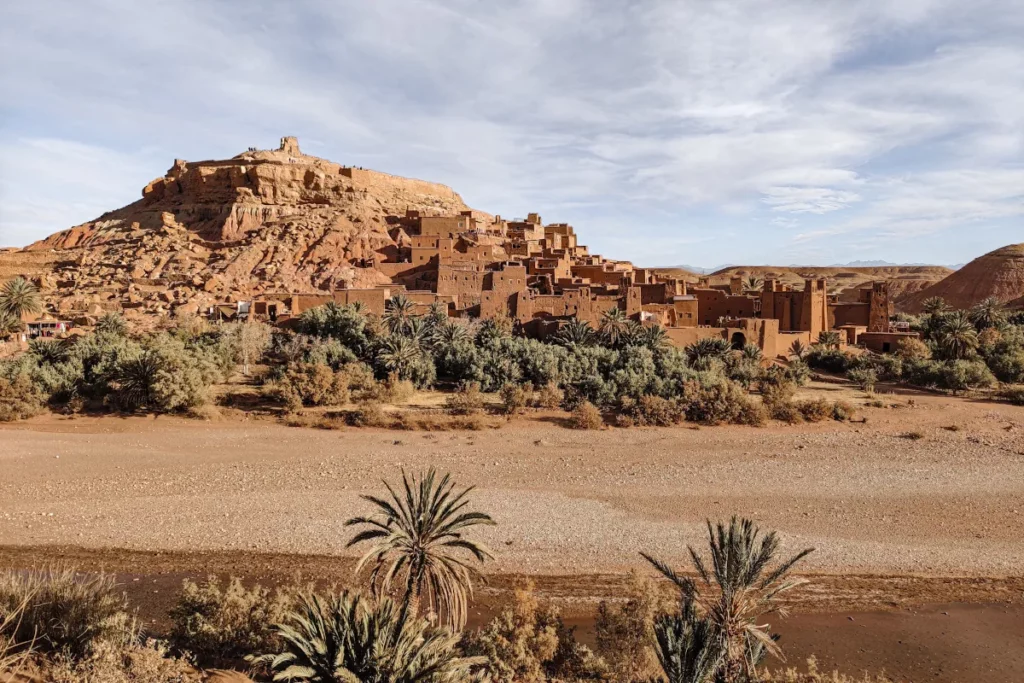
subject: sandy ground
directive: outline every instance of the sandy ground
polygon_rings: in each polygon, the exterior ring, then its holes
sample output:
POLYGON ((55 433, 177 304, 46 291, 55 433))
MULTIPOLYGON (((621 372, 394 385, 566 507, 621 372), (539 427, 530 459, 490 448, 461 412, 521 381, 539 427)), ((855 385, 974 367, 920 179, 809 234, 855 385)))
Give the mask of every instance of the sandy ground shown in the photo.
POLYGON ((806 571, 985 576, 1024 575, 1024 408, 919 395, 912 406, 863 410, 869 422, 796 426, 639 429, 578 432, 542 421, 520 420, 480 432, 392 432, 356 429, 333 431, 287 427, 265 422, 198 422, 167 418, 42 418, 0 430, 0 545, 62 545, 173 550, 246 550, 347 555, 345 519, 370 509, 358 496, 383 490, 379 481, 432 464, 452 472, 459 481, 477 486, 473 504, 491 513, 499 524, 478 534, 497 554, 492 571, 555 574, 618 572, 641 566, 641 549, 677 563, 683 561, 686 544, 701 541, 704 520, 744 514, 781 533, 786 549, 817 548, 805 565, 806 571))
MULTIPOLYGON (((786 549, 817 548, 801 570, 813 581, 796 599, 796 616, 780 624, 793 664, 816 652, 826 665, 852 671, 885 668, 907 680, 966 681, 1024 681, 1024 409, 987 402, 921 395, 883 397, 888 408, 862 408, 863 422, 792 426, 641 429, 578 432, 565 429, 556 415, 533 415, 478 432, 408 432, 356 429, 334 431, 288 427, 264 420, 191 421, 173 418, 66 418, 47 416, 0 428, 0 566, 24 568, 63 559, 83 569, 116 571, 156 624, 182 578, 211 572, 273 583, 299 572, 316 580, 347 582, 355 553, 346 550, 345 519, 370 510, 359 494, 382 491, 380 481, 433 464, 453 473, 460 482, 477 485, 473 502, 500 523, 478 534, 498 556, 488 569, 491 584, 480 592, 474 619, 486 619, 521 574, 533 575, 539 591, 580 622, 584 636, 597 599, 622 595, 628 569, 645 569, 637 553, 642 549, 682 565, 686 543, 701 544, 704 519, 742 514, 780 532, 786 549)), ((821 384, 810 393, 865 402, 862 394, 821 384)))

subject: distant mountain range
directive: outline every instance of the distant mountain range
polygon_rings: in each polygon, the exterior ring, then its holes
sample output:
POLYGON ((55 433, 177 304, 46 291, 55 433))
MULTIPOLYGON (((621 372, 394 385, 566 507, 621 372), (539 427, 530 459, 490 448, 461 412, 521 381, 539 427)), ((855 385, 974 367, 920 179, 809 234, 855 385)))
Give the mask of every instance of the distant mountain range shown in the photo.
MULTIPOLYGON (((787 268, 814 267, 843 268, 897 267, 904 266, 931 266, 936 264, 922 263, 896 263, 880 260, 859 260, 846 263, 832 264, 825 266, 814 266, 806 264, 790 264, 787 268)), ((739 264, 722 264, 710 268, 687 265, 681 265, 667 266, 667 268, 680 268, 697 274, 706 275, 727 268, 733 267, 739 264)), ((943 266, 956 271, 966 264, 961 263, 943 266)))

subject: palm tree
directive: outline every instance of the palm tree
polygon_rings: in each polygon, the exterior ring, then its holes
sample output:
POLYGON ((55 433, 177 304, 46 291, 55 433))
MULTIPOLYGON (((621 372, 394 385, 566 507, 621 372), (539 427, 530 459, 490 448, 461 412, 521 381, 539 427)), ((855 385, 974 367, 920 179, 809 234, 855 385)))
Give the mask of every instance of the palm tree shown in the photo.
POLYGON ((698 367, 706 365, 710 360, 717 359, 723 359, 728 355, 731 350, 731 345, 725 339, 714 337, 710 337, 700 339, 692 344, 688 345, 685 350, 689 363, 692 367, 698 367))
POLYGON ((828 349, 838 349, 841 344, 841 337, 838 331, 829 330, 820 332, 817 341, 818 345, 828 349))
POLYGON ((760 347, 755 344, 748 343, 742 348, 741 353, 742 358, 746 360, 760 362, 763 357, 763 353, 760 347))
POLYGON ((147 350, 134 357, 120 362, 112 374, 112 380, 116 387, 114 394, 121 409, 134 410, 149 405, 153 399, 153 392, 157 374, 160 370, 161 364, 157 353, 147 350))
POLYGON ((452 320, 449 320, 435 327, 431 335, 431 340, 434 347, 441 351, 449 351, 461 344, 469 342, 470 338, 469 333, 466 327, 452 320))
POLYGON ((760 291, 763 286, 763 279, 751 273, 746 279, 745 284, 745 288, 749 291, 760 291))
POLYGON ((401 378, 406 378, 412 366, 420 360, 422 351, 416 340, 399 334, 392 334, 382 340, 378 353, 378 359, 388 373, 396 373, 401 378))
POLYGON ((658 325, 652 325, 643 327, 637 338, 637 343, 649 349, 653 352, 663 350, 671 346, 671 342, 665 329, 658 325))
POLYGON ((367 564, 373 563, 370 583, 376 595, 384 594, 401 575, 405 577, 401 619, 403 623, 410 608, 425 599, 429 612, 443 618, 443 622, 457 631, 464 626, 467 616, 467 594, 472 592, 472 579, 479 573, 471 564, 457 556, 458 550, 467 553, 481 563, 492 556, 485 547, 465 537, 465 531, 477 525, 494 525, 492 518, 486 513, 467 511, 469 488, 457 492, 449 474, 437 481, 436 471, 432 468, 418 478, 404 475, 401 495, 385 482, 391 500, 366 495, 362 497, 377 506, 379 515, 372 517, 356 517, 346 521, 346 525, 367 526, 348 542, 347 548, 369 540, 373 544, 356 566, 357 575, 367 564))
POLYGON ((554 336, 555 343, 567 347, 589 346, 593 344, 595 340, 595 334, 589 322, 579 320, 573 316, 567 323, 562 326, 554 336))
POLYGON ((938 332, 938 343, 948 357, 954 359, 961 359, 970 355, 977 347, 979 342, 977 332, 969 314, 964 311, 956 311, 946 315, 938 332))
POLYGON ((457 646, 459 637, 445 629, 433 627, 419 619, 402 619, 394 602, 386 597, 375 604, 347 591, 324 598, 316 594, 301 596, 284 623, 273 627, 283 644, 282 652, 253 658, 255 664, 267 666, 273 675, 273 680, 312 683, 454 683, 471 679, 469 668, 481 662, 474 658, 460 658, 457 646))
POLYGON ((29 281, 22 277, 16 277, 6 282, 0 289, 0 314, 6 314, 14 317, 19 320, 26 314, 39 313, 42 309, 42 303, 37 289, 29 281))
POLYGON ((629 329, 629 320, 623 311, 616 307, 606 310, 602 315, 598 331, 603 341, 609 346, 617 346, 622 338, 625 336, 629 329))
POLYGON ((679 614, 662 614, 655 619, 654 630, 658 660, 665 674, 666 683, 709 683, 720 668, 726 650, 717 635, 714 623, 708 618, 698 614, 692 593, 682 595, 679 614))
POLYGON ((24 323, 17 317, 9 313, 4 312, 0 312, 0 341, 21 332, 24 328, 24 323))
POLYGON ((971 309, 970 314, 970 318, 972 322, 979 331, 991 328, 999 328, 1005 324, 1007 317, 1005 309, 1001 302, 996 297, 988 297, 971 309))
POLYGON ((930 316, 935 316, 947 311, 947 305, 943 298, 937 296, 926 299, 922 302, 922 310, 930 316))
POLYGON ((761 536, 758 527, 749 519, 738 520, 734 515, 728 526, 718 522, 715 528, 707 521, 710 556, 710 568, 692 545, 688 549, 698 581, 679 575, 664 563, 646 554, 641 555, 676 586, 685 600, 690 595, 711 621, 724 651, 724 658, 720 666, 721 680, 731 681, 742 680, 741 675, 756 681, 756 664, 765 651, 779 656, 780 651, 767 625, 755 623, 762 615, 775 612, 785 617, 785 607, 776 600, 781 595, 806 581, 786 578, 794 565, 814 550, 809 548, 770 568, 779 550, 779 539, 774 531, 761 536))
POLYGON ((107 334, 117 336, 125 336, 128 330, 126 321, 120 313, 111 312, 104 315, 97 320, 95 327, 95 332, 99 334, 107 334))
POLYGON ((386 309, 382 317, 383 322, 391 334, 399 334, 405 332, 415 309, 415 303, 402 294, 398 294, 390 298, 386 304, 386 309))
POLYGON ((806 345, 798 339, 796 339, 791 343, 789 350, 790 355, 794 356, 798 359, 802 359, 808 350, 806 345))

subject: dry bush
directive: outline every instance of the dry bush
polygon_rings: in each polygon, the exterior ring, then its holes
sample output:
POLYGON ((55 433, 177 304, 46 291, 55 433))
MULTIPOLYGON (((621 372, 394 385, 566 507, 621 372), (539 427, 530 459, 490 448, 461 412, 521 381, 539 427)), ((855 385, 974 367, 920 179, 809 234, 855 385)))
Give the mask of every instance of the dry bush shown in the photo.
POLYGON ((559 409, 564 398, 564 394, 555 382, 550 382, 538 390, 535 395, 535 405, 539 408, 551 410, 559 409))
POLYGON ((31 653, 34 644, 32 641, 26 642, 20 642, 16 639, 15 634, 21 619, 27 600, 11 608, 5 607, 0 613, 0 674, 17 674, 20 670, 23 663, 31 653))
POLYGON ((169 613, 172 623, 170 642, 179 651, 191 653, 201 667, 230 666, 244 662, 246 656, 276 651, 280 644, 271 625, 282 622, 299 591, 298 587, 289 587, 272 590, 258 584, 247 590, 237 577, 232 577, 224 588, 216 577, 211 576, 201 585, 186 579, 174 606, 169 613))
POLYGON ((615 419, 618 426, 632 426, 633 424, 641 426, 671 426, 677 424, 685 419, 685 412, 679 402, 652 395, 646 395, 635 401, 624 397, 619 404, 624 420, 615 419))
POLYGON ((925 435, 919 431, 910 431, 912 432, 907 432, 900 435, 904 439, 915 441, 924 439, 925 435))
POLYGON ((392 417, 385 412, 381 404, 377 402, 367 402, 356 410, 350 412, 347 416, 348 422, 351 426, 360 427, 377 427, 384 428, 392 426, 394 421, 392 417))
POLYGON ((709 425, 717 425, 727 423, 759 426, 765 423, 767 412, 761 404, 752 400, 743 388, 732 382, 726 381, 703 384, 697 381, 689 381, 684 384, 683 401, 686 416, 689 421, 709 425))
POLYGON ((503 412, 507 415, 514 415, 520 413, 527 405, 529 397, 529 393, 520 385, 512 383, 507 383, 501 387, 499 393, 502 403, 503 412))
POLYGON ((404 412, 396 415, 392 426, 397 429, 413 431, 441 431, 464 430, 480 431, 487 425, 481 415, 455 416, 433 412, 416 413, 412 412, 404 412))
POLYGON ((911 338, 908 337, 900 340, 897 344, 896 349, 896 355, 905 360, 926 360, 931 358, 931 351, 927 344, 919 339, 911 338))
POLYGON ((598 408, 588 401, 583 401, 577 405, 571 413, 569 420, 571 428, 582 430, 597 430, 601 428, 603 424, 602 415, 598 408))
POLYGON ((42 391, 26 373, 20 373, 11 380, 0 377, 0 422, 5 422, 28 418, 40 413, 43 409, 45 397, 42 391))
POLYGON ((816 659, 812 656, 807 661, 807 672, 801 672, 794 668, 775 672, 765 672, 759 680, 763 683, 893 683, 895 682, 884 674, 872 675, 865 673, 858 679, 835 671, 828 673, 819 672, 816 659))
POLYGON ((121 643, 131 642, 137 634, 134 620, 129 614, 125 595, 118 593, 114 577, 103 573, 90 575, 76 572, 70 568, 58 566, 46 570, 25 572, 6 571, 0 574, 0 615, 22 613, 7 637, 17 643, 33 643, 35 650, 45 654, 62 652, 75 661, 88 657, 102 642, 121 643))
POLYGON ((1024 406, 1024 387, 1019 386, 1003 389, 998 395, 1000 399, 1013 405, 1020 406, 1024 406))
POLYGON ((848 421, 854 416, 856 409, 851 403, 837 399, 832 405, 832 416, 835 421, 848 421))
POLYGON ((796 406, 803 418, 809 422, 819 422, 833 418, 833 408, 830 402, 822 398, 818 398, 797 402, 796 406))
POLYGON ((633 574, 626 600, 615 605, 603 600, 599 605, 595 624, 596 652, 608 667, 611 681, 628 681, 655 680, 660 671, 658 660, 652 645, 655 641, 653 626, 656 615, 666 608, 653 582, 648 579, 643 579, 633 574))
POLYGON ((602 679, 605 672, 603 664, 590 650, 576 641, 572 630, 564 626, 556 609, 537 601, 532 581, 516 586, 512 603, 490 622, 476 631, 466 634, 462 646, 466 655, 484 658, 487 678, 495 683, 546 683, 551 680, 565 680, 602 679))
POLYGON ((43 679, 49 683, 198 683, 204 679, 187 660, 170 656, 165 647, 151 640, 145 644, 133 644, 122 646, 103 644, 93 656, 86 660, 77 662, 71 658, 60 656, 50 663, 45 664, 43 679))
MULTIPOLYGON (((361 400, 392 404, 396 405, 405 403, 412 398, 416 390, 414 384, 408 380, 403 380, 395 373, 391 373, 385 380, 381 381, 372 380, 361 392, 361 400)), ((357 381, 361 382, 365 379, 360 377, 357 381)))
POLYGON ((484 403, 479 383, 475 382, 462 384, 458 390, 447 397, 445 403, 445 408, 448 413, 452 415, 471 415, 476 414, 482 411, 484 403))
POLYGON ((278 381, 269 386, 271 394, 277 399, 283 402, 289 412, 299 411, 303 406, 337 406, 347 404, 350 399, 348 374, 343 370, 334 371, 326 365, 307 363, 297 363, 289 366, 278 381))

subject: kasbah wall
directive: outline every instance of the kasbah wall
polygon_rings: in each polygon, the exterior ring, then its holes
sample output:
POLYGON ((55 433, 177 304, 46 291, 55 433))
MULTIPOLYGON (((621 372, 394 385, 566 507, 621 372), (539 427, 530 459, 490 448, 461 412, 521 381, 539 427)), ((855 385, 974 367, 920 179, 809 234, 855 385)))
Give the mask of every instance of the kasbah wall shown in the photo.
MULTIPOLYGON (((861 291, 859 301, 841 303, 828 295, 825 279, 808 279, 799 291, 769 278, 758 291, 746 289, 738 277, 726 285, 711 285, 704 278, 696 284, 662 276, 653 271, 588 253, 569 224, 544 224, 538 213, 513 221, 468 210, 431 216, 411 209, 405 215, 386 218, 396 245, 379 252, 371 262, 352 265, 374 268, 392 279, 392 284, 368 289, 341 289, 321 295, 294 295, 283 299, 291 317, 332 300, 341 304, 360 303, 369 313, 384 314, 389 298, 402 294, 424 310, 436 302, 447 308, 449 316, 467 318, 511 317, 526 333, 544 337, 574 317, 598 329, 604 314, 615 307, 640 324, 663 326, 674 345, 685 346, 707 336, 726 339, 736 348, 756 343, 768 358, 786 356, 793 341, 812 344, 822 332, 838 328, 845 343, 890 348, 901 338, 915 334, 895 331, 890 325, 892 306, 885 281, 861 291)), ((396 177, 362 169, 339 166, 329 170, 345 175, 365 187, 385 189, 403 182, 410 190, 436 194, 447 192, 461 205, 461 198, 447 186, 396 177)), ((299 147, 293 139, 284 138, 281 151, 299 147)))

